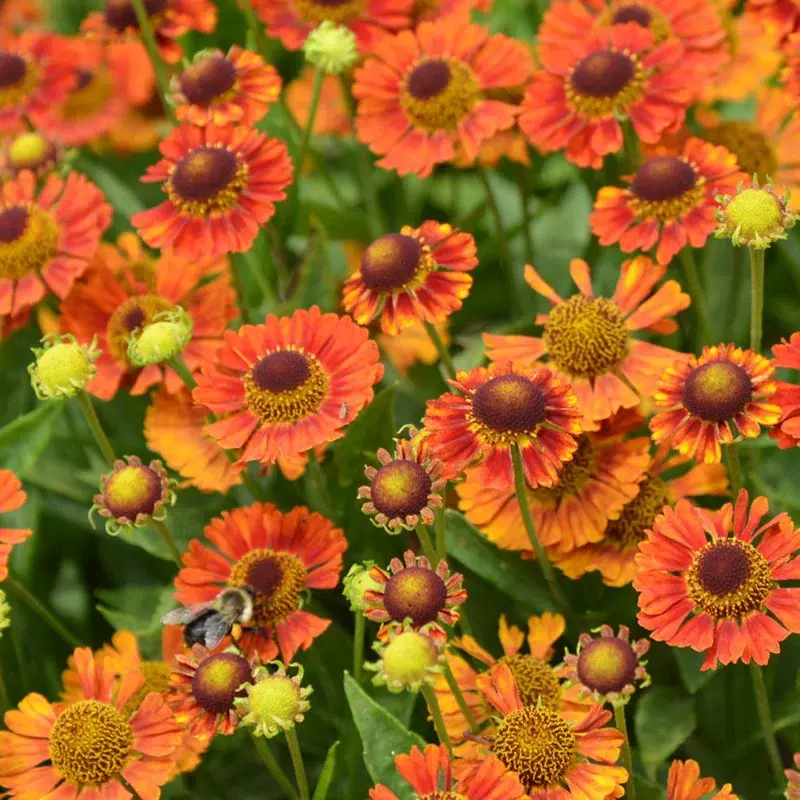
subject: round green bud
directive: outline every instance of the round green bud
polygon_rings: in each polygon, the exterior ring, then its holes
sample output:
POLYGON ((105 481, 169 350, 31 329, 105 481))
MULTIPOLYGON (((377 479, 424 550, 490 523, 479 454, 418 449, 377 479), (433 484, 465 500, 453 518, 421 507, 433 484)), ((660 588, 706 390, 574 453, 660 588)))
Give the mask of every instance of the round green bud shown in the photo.
POLYGON ((348 601, 352 612, 363 613, 368 605, 364 600, 364 593, 368 590, 380 591, 381 585, 374 581, 370 575, 370 569, 374 566, 374 562, 366 562, 362 564, 353 564, 343 580, 343 594, 348 601))
POLYGON ((335 75, 340 74, 355 64, 358 60, 359 56, 354 33, 348 28, 344 26, 337 26, 331 20, 326 20, 310 33, 303 47, 306 60, 325 73, 335 75))
POLYGON ((431 640, 422 634, 412 630, 408 630, 401 633, 386 646, 383 655, 383 674, 390 685, 406 687, 417 687, 427 680, 430 674, 430 670, 436 666, 438 659, 437 650, 431 640))
POLYGON ((159 316, 152 322, 131 335, 128 348, 128 356, 132 364, 140 367, 148 365, 162 363, 180 354, 191 339, 193 322, 183 309, 178 309, 159 316))
POLYGON ((80 344, 71 336, 49 336, 43 339, 44 347, 33 349, 37 360, 28 367, 32 385, 39 399, 64 399, 73 397, 80 391, 84 389, 95 373, 94 362, 99 354, 93 343, 88 347, 80 344))

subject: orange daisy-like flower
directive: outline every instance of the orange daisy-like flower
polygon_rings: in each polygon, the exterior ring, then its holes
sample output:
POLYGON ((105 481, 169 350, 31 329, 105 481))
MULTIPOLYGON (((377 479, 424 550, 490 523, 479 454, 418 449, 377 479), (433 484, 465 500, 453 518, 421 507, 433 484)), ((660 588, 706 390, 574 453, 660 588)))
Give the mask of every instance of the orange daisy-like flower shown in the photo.
MULTIPOLYGON (((776 383, 778 388, 770 400, 781 408, 781 416, 775 428, 770 431, 770 436, 777 440, 779 449, 787 449, 800 445, 800 386, 780 381, 776 383)), ((800 370, 800 332, 795 332, 788 343, 784 340, 781 344, 776 344, 772 350, 774 357, 773 363, 775 367, 784 367, 789 369, 800 370)))
MULTIPOLYGON (((207 34, 213 33, 217 20, 217 8, 211 0, 143 0, 160 54, 169 65, 177 63, 184 52, 177 40, 191 30, 207 34)), ((139 24, 132 0, 105 0, 104 11, 89 14, 83 23, 83 29, 87 34, 99 36, 105 41, 115 42, 139 35, 139 24)))
POLYGON ((426 178, 436 165, 455 159, 458 146, 468 158, 476 157, 480 144, 498 131, 512 128, 519 106, 493 98, 525 83, 531 73, 532 61, 530 51, 521 43, 501 34, 490 35, 484 27, 469 23, 468 17, 457 15, 431 22, 422 22, 415 31, 404 31, 382 44, 378 52, 356 71, 353 93, 359 102, 356 129, 358 138, 381 157, 378 166, 426 178))
MULTIPOLYGON (((423 21, 436 20, 455 14, 467 15, 474 9, 486 4, 486 0, 413 0, 411 14, 414 22, 413 27, 423 21)), ((484 11, 489 10, 483 7, 484 11)))
POLYGON ((785 775, 787 779, 787 783, 786 796, 787 800, 800 800, 800 753, 795 753, 793 760, 796 769, 785 770, 785 775))
POLYGON ((656 407, 664 409, 649 421, 653 440, 657 443, 667 440, 680 453, 705 463, 721 462, 721 444, 733 443, 733 425, 744 438, 756 438, 760 433, 762 425, 771 426, 780 420, 781 408, 770 401, 777 388, 774 378, 775 367, 767 358, 750 350, 743 350, 732 344, 704 347, 701 356, 678 361, 666 369, 654 399, 656 407))
POLYGON ((125 706, 145 682, 142 674, 130 673, 120 678, 106 658, 94 658, 89 648, 78 648, 74 654, 74 664, 82 689, 80 699, 68 704, 51 704, 41 694, 31 693, 20 702, 18 709, 5 713, 6 731, 0 732, 0 749, 5 757, 0 762, 0 785, 6 788, 8 798, 75 798, 80 795, 102 797, 106 800, 125 800, 131 796, 120 782, 121 778, 143 797, 158 798, 160 787, 174 775, 174 753, 181 743, 182 734, 163 698, 156 691, 146 695, 132 717, 125 713, 125 706))
POLYGON ((460 150, 454 162, 454 166, 461 168, 468 168, 473 166, 476 162, 486 167, 493 168, 497 167, 501 160, 505 159, 527 167, 531 165, 528 142, 525 136, 517 129, 513 129, 498 132, 481 144, 475 157, 468 157, 460 150))
POLYGON ((445 642, 448 636, 440 625, 453 626, 458 620, 460 615, 456 608, 467 600, 467 592, 462 586, 464 576, 459 573, 450 573, 447 562, 442 558, 433 570, 429 560, 423 556, 418 557, 410 549, 404 553, 402 562, 397 558, 392 559, 387 571, 375 566, 370 569, 369 576, 379 588, 366 590, 363 597, 365 605, 364 616, 373 621, 383 623, 377 638, 388 643, 391 628, 401 633, 407 620, 417 630, 425 626, 425 636, 445 642))
MULTIPOLYGON (((0 468, 0 514, 15 511, 23 506, 28 496, 22 489, 22 484, 13 472, 0 468)), ((22 543, 28 539, 33 531, 29 529, 13 529, 0 527, 0 582, 8 576, 8 562, 10 554, 14 546, 22 543)))
POLYGON ((111 222, 112 209, 99 189, 82 175, 72 172, 64 179, 51 174, 39 189, 34 173, 26 170, 15 179, 4 184, 0 198, 0 316, 18 316, 41 300, 49 288, 59 299, 66 297, 96 251, 102 234, 111 222))
POLYGON ((581 433, 581 415, 573 390, 546 368, 530 369, 518 366, 508 361, 457 373, 456 379, 449 381, 457 393, 448 393, 427 402, 424 429, 423 450, 444 464, 443 478, 450 479, 459 476, 466 467, 478 462, 475 471, 478 480, 488 486, 506 488, 514 483, 511 448, 519 446, 526 480, 532 488, 555 486, 565 461, 571 460, 578 446, 577 436, 581 433))
MULTIPOLYGON (((324 75, 319 102, 314 120, 313 133, 318 136, 347 136, 353 131, 341 79, 335 75, 324 75)), ((309 65, 302 70, 299 77, 289 83, 285 92, 286 105, 300 128, 304 129, 308 119, 316 71, 313 66, 309 65)))
POLYGON ((633 24, 597 29, 577 40, 568 48, 552 48, 540 55, 542 68, 536 72, 526 90, 519 126, 538 150, 550 152, 566 148, 566 158, 581 167, 600 168, 605 156, 619 151, 623 145, 622 121, 629 119, 636 134, 643 142, 654 143, 665 133, 677 129, 683 121, 691 96, 692 67, 684 61, 684 47, 678 39, 671 37, 656 45, 652 31, 633 24))
POLYGON ((650 295, 666 272, 666 266, 654 264, 649 258, 641 256, 623 263, 614 295, 610 299, 593 295, 589 266, 583 260, 573 259, 569 271, 580 292, 564 300, 539 275, 531 265, 525 267, 525 281, 538 293, 546 297, 554 307, 548 314, 537 316, 536 322, 544 326, 543 337, 483 335, 488 357, 493 360, 509 360, 529 366, 546 354, 549 359, 548 366, 563 380, 570 382, 578 399, 585 429, 596 429, 600 422, 616 414, 621 408, 637 408, 642 397, 649 398, 655 393, 662 372, 682 356, 676 351, 633 338, 634 331, 650 331, 667 334, 677 330, 677 323, 670 317, 689 306, 690 298, 675 280, 667 281, 650 295))
POLYGON ((366 52, 372 50, 385 32, 400 30, 409 26, 412 0, 252 0, 257 13, 266 26, 266 35, 279 39, 288 50, 297 50, 302 47, 311 31, 323 22, 329 20, 337 25, 344 25, 356 35, 359 51, 366 52))
POLYGON ((717 786, 715 781, 712 777, 700 778, 700 768, 698 763, 692 760, 688 760, 684 762, 676 760, 671 763, 668 778, 666 790, 666 800, 702 800, 707 797, 711 800, 737 800, 738 796, 733 794, 731 784, 727 783, 717 792, 712 795, 708 793, 714 792, 717 786))
MULTIPOLYGON (((415 797, 423 800, 435 798, 456 798, 466 800, 523 800, 526 796, 524 788, 516 776, 511 772, 495 757, 489 756, 457 780, 453 776, 449 753, 445 745, 427 745, 422 753, 415 745, 408 755, 402 754, 395 757, 396 769, 415 792, 415 797)), ((383 784, 377 784, 369 793, 370 800, 399 800, 396 794, 383 784)))
POLYGON ((524 705, 513 674, 508 665, 501 663, 492 668, 490 672, 477 678, 478 687, 501 717, 491 741, 491 751, 508 768, 516 772, 532 800, 546 800, 556 797, 568 800, 602 800, 623 795, 622 785, 629 779, 628 771, 615 765, 625 738, 624 734, 606 725, 613 715, 598 705, 591 706, 580 720, 568 720, 557 711, 541 706, 524 705))
MULTIPOLYGON (((619 519, 626 505, 635 498, 650 463, 649 450, 650 442, 648 437, 624 439, 612 421, 608 429, 598 433, 584 433, 579 437, 577 450, 560 471, 557 484, 553 487, 529 490, 527 499, 540 541, 554 553, 566 553, 590 543, 602 540, 611 521, 619 519)), ((526 534, 518 502, 512 487, 502 489, 485 486, 472 470, 468 470, 465 481, 456 485, 460 508, 468 519, 499 547, 507 550, 530 551, 530 541, 526 534)))
POLYGON ((16 37, 4 38, 0 50, 0 131, 7 132, 25 128, 24 119, 28 119, 36 126, 46 126, 51 110, 65 99, 75 81, 69 44, 64 38, 48 33, 29 30, 16 37))
MULTIPOLYGON (((381 350, 390 363, 400 372, 405 375, 417 362, 428 365, 436 364, 439 360, 439 352, 431 340, 423 323, 419 321, 403 329, 397 335, 380 334, 376 337, 381 350)), ((447 327, 447 321, 433 325, 446 347, 450 345, 450 337, 447 327)))
POLYGON ((158 315, 173 311, 180 305, 193 321, 192 338, 182 352, 182 357, 192 372, 213 358, 222 341, 222 336, 228 322, 236 316, 235 297, 228 265, 224 258, 205 257, 192 260, 169 253, 155 259, 144 249, 136 236, 131 233, 120 235, 116 246, 104 244, 85 277, 61 306, 61 323, 63 331, 73 333, 80 342, 89 342, 96 338, 102 352, 95 364, 97 371, 87 390, 106 401, 112 399, 125 381, 132 380, 131 394, 140 395, 163 380, 170 394, 183 388, 182 380, 172 368, 161 364, 149 365, 140 370, 131 363, 127 352, 132 333, 153 321, 158 315))
POLYGON ((765 665, 771 653, 779 653, 781 642, 791 633, 800 633, 800 588, 781 584, 800 579, 800 530, 795 530, 791 519, 784 512, 762 524, 762 520, 768 511, 768 499, 759 496, 748 509, 749 496, 746 490, 741 490, 734 504, 728 503, 715 513, 701 509, 684 500, 658 517, 646 541, 640 544, 636 562, 640 570, 633 584, 639 595, 639 622, 656 640, 706 653, 703 670, 740 661, 765 665))
POLYGON ((264 117, 270 104, 278 100, 282 83, 277 71, 256 53, 233 45, 226 54, 219 50, 203 50, 195 55, 191 64, 178 76, 173 76, 171 83, 172 101, 176 106, 177 120, 200 126, 211 124, 220 125, 231 123, 252 126, 264 117))
POLYGON ((599 190, 589 220, 591 229, 604 247, 618 242, 625 253, 655 249, 654 255, 659 264, 667 264, 687 244, 697 248, 703 247, 718 225, 715 216, 717 194, 731 193, 746 176, 739 171, 736 156, 721 146, 716 146, 697 138, 689 138, 678 153, 663 153, 647 157, 632 178, 627 188, 606 186, 599 190))
POLYGON ((39 0, 7 0, 0 7, 0 29, 7 31, 25 30, 41 22, 44 16, 44 11, 39 0))
POLYGON ((301 594, 308 589, 330 589, 337 585, 342 566, 342 554, 348 546, 343 532, 322 516, 301 506, 285 514, 271 504, 257 503, 249 507, 236 509, 212 520, 204 530, 205 537, 218 549, 214 550, 196 539, 190 542, 189 551, 182 556, 185 565, 176 578, 176 599, 185 605, 213 600, 224 587, 248 587, 254 598, 254 614, 237 642, 245 654, 257 652, 265 663, 279 654, 285 663, 290 663, 300 648, 307 649, 329 626, 331 622, 302 610, 301 594))
POLYGON ((550 550, 552 561, 570 578, 577 579, 592 571, 599 571, 605 585, 616 587, 623 586, 632 582, 638 571, 635 559, 639 543, 647 538, 647 533, 665 506, 673 507, 677 501, 686 497, 708 495, 724 496, 728 494, 729 486, 726 470, 722 464, 695 464, 682 475, 667 479, 664 473, 686 463, 686 457, 678 455, 668 458, 668 448, 664 445, 650 462, 643 479, 634 488, 637 494, 622 509, 618 516, 607 523, 602 540, 575 549, 566 553, 550 550))
POLYGON ((800 28, 800 6, 793 0, 747 0, 747 9, 757 15, 762 26, 770 33, 784 43, 785 39, 800 28))
POLYGON ((147 170, 142 182, 160 182, 168 199, 155 208, 135 214, 130 220, 148 245, 190 258, 214 257, 233 252, 244 252, 250 248, 259 230, 275 213, 275 203, 285 198, 285 189, 292 181, 292 166, 285 143, 245 126, 219 127, 215 125, 200 127, 183 125, 174 128, 159 146, 163 159, 147 170))
POLYGON ((472 286, 472 277, 466 274, 478 264, 474 237, 449 225, 427 220, 419 228, 403 227, 400 233, 387 234, 372 242, 363 253, 359 269, 346 280, 343 287, 342 305, 359 324, 366 325, 378 315, 384 333, 394 334, 421 321, 442 323, 452 313, 460 309, 472 286))
POLYGON ((262 325, 243 325, 238 331, 226 331, 224 344, 217 353, 217 366, 205 365, 197 378, 198 386, 193 393, 194 400, 214 413, 227 415, 207 427, 208 433, 227 449, 243 448, 241 460, 272 464, 280 456, 293 456, 343 436, 342 428, 351 422, 373 397, 373 386, 383 375, 377 345, 369 339, 368 332, 346 317, 322 313, 318 306, 295 311, 291 317, 268 316, 262 325))

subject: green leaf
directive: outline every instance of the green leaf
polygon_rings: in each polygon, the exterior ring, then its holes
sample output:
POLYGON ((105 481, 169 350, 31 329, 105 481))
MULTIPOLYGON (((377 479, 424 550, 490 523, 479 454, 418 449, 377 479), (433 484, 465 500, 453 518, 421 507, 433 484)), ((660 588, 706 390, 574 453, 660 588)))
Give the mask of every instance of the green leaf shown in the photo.
POLYGON ((458 512, 448 509, 446 513, 447 539, 447 551, 458 561, 502 592, 527 606, 531 611, 539 613, 545 610, 556 610, 540 579, 535 562, 522 561, 518 554, 501 550, 488 540, 458 512))
POLYGON ((315 789, 312 800, 327 800, 327 796, 336 770, 337 752, 340 742, 336 740, 331 746, 324 761, 320 776, 315 789))
POLYGON ((394 759, 396 755, 409 752, 412 746, 424 747, 425 743, 418 735, 409 731, 393 716, 369 697, 366 693, 349 674, 345 672, 344 687, 350 708, 363 745, 364 762, 374 782, 386 785, 402 800, 412 800, 416 795, 395 769, 394 759))
POLYGON ((0 429, 0 464, 18 474, 23 473, 34 465, 52 437, 57 423, 64 409, 64 403, 60 401, 43 402, 38 408, 19 417, 0 429))
POLYGON ((97 604, 97 609, 116 630, 126 629, 142 637, 160 632, 162 616, 177 605, 172 597, 173 587, 169 585, 164 587, 156 585, 139 585, 113 590, 99 590, 96 595, 101 602, 97 604))
POLYGON ((130 217, 144 209, 144 205, 136 194, 115 174, 111 171, 100 161, 82 152, 75 160, 75 168, 83 173, 99 187, 114 208, 115 212, 129 221, 130 217))
POLYGON ((674 687, 654 687, 644 693, 637 707, 635 717, 635 731, 641 755, 647 774, 654 778, 656 767, 684 743, 697 727, 697 719, 693 698, 681 690, 674 687))
POLYGON ((690 694, 694 694, 714 677, 717 673, 713 670, 700 671, 701 666, 705 658, 705 654, 696 652, 689 648, 672 648, 672 652, 677 662, 679 672, 683 682, 690 694))

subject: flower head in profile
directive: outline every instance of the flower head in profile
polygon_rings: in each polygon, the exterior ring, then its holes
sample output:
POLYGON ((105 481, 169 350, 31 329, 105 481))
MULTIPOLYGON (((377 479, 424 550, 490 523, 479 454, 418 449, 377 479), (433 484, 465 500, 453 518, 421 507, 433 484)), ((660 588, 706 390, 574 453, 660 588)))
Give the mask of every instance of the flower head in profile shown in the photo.
POLYGON ((732 793, 732 787, 730 783, 726 783, 717 791, 716 781, 712 777, 700 778, 700 765, 695 761, 690 759, 685 761, 676 760, 671 763, 667 779, 666 794, 666 800, 698 800, 707 797, 711 800, 737 800, 738 796, 732 793))
POLYGON ((38 178, 44 178, 61 162, 64 156, 64 146, 58 139, 50 135, 37 131, 24 131, 8 137, 0 150, 0 176, 7 180, 17 178, 22 171, 29 170, 38 178))
MULTIPOLYGON (((0 468, 0 515, 18 510, 26 503, 27 495, 22 489, 22 484, 12 471, 0 468)), ((34 531, 27 529, 23 529, 0 527, 0 582, 8 576, 8 560, 14 546, 21 544, 27 540, 34 531)))
MULTIPOLYGON (((777 424, 770 432, 770 437, 776 439, 779 449, 786 449, 800 445, 800 386, 778 380, 778 389, 770 399, 775 404, 781 409, 781 417, 777 424)), ((796 332, 791 335, 789 342, 785 340, 773 346, 774 366, 800 370, 800 332, 796 332)))
POLYGON ((734 155, 721 146, 716 146, 697 138, 689 138, 678 152, 660 152, 646 158, 632 177, 627 187, 606 186, 599 190, 590 219, 590 227, 603 246, 618 243, 625 253, 654 250, 654 256, 659 264, 668 264, 685 246, 702 247, 717 227, 717 196, 733 189, 743 177, 734 155))
POLYGON ((398 693, 406 691, 419 692, 423 685, 433 686, 444 669, 444 656, 440 638, 429 636, 431 625, 416 629, 407 623, 398 627, 389 628, 385 642, 377 641, 372 645, 379 657, 378 661, 365 663, 364 668, 376 673, 372 680, 375 685, 384 686, 391 692, 398 693))
POLYGON ((42 338, 42 348, 32 348, 36 359, 27 367, 36 396, 40 399, 64 399, 73 397, 80 391, 84 390, 97 371, 94 364, 99 355, 99 351, 94 340, 88 345, 80 345, 72 334, 61 335, 49 334, 42 338))
POLYGON ((198 126, 213 124, 219 126, 231 123, 247 126, 253 126, 266 115, 270 105, 279 99, 282 83, 281 78, 273 66, 266 64, 260 55, 234 44, 226 54, 216 49, 202 50, 195 54, 190 64, 178 75, 173 76, 170 83, 171 101, 176 106, 175 113, 178 120, 198 126))
POLYGON ((245 655, 257 652, 263 663, 274 659, 279 653, 284 663, 290 663, 300 648, 307 650, 316 638, 326 631, 331 622, 302 609, 309 590, 332 589, 337 585, 347 544, 343 531, 321 515, 301 506, 283 514, 272 504, 256 503, 248 507, 237 508, 213 519, 203 531, 208 544, 194 538, 182 557, 184 565, 175 581, 177 601, 186 606, 212 600, 226 587, 247 587, 254 595, 253 617, 243 629, 236 643, 245 655))
POLYGON ((0 763, 0 785, 6 788, 8 798, 75 797, 89 786, 95 794, 121 798, 127 794, 121 781, 134 788, 140 796, 156 798, 160 795, 160 787, 173 777, 175 769, 174 755, 182 740, 182 733, 164 699, 155 691, 147 695, 132 716, 124 712, 126 705, 146 680, 140 675, 119 676, 105 657, 95 657, 89 648, 77 648, 73 660, 81 688, 80 698, 68 704, 52 704, 37 692, 27 695, 16 710, 6 712, 5 721, 8 731, 0 732, 0 748, 5 756, 0 763))
POLYGON ((676 281, 670 280, 655 288, 666 273, 666 266, 654 264, 648 257, 639 256, 623 263, 615 291, 611 298, 596 296, 593 291, 589 264, 576 258, 570 264, 570 274, 579 291, 564 300, 529 264, 525 269, 525 281, 539 294, 545 297, 553 307, 547 315, 538 315, 536 322, 544 327, 541 337, 483 334, 488 356, 493 361, 511 361, 529 367, 546 355, 549 369, 562 380, 571 384, 583 416, 583 427, 587 430, 597 429, 601 423, 622 409, 636 408, 643 398, 653 397, 664 370, 682 356, 675 351, 634 337, 637 332, 672 333, 678 329, 673 315, 689 306, 690 298, 676 281))
POLYGON ((436 165, 455 160, 458 148, 470 159, 476 156, 481 143, 498 131, 510 129, 515 123, 518 105, 503 98, 507 91, 520 88, 530 76, 532 65, 531 52, 520 42, 501 34, 490 34, 486 28, 470 23, 468 16, 456 14, 433 22, 423 22, 414 30, 404 30, 392 40, 386 40, 355 74, 353 93, 358 101, 357 137, 380 157, 377 166, 427 178, 436 165))
POLYGON ((253 727, 255 735, 271 738, 303 721, 305 713, 311 705, 308 699, 314 687, 302 686, 304 671, 300 664, 290 664, 287 668, 280 662, 270 662, 271 671, 267 666, 256 667, 252 679, 244 688, 244 696, 235 698, 234 704, 242 716, 241 724, 253 727), (295 675, 289 675, 289 669, 295 669, 295 675))
POLYGON ((286 198, 285 188, 292 182, 292 165, 286 145, 281 141, 251 128, 210 124, 203 127, 179 125, 158 145, 163 159, 148 169, 142 181, 148 183, 160 183, 167 199, 156 207, 133 215, 131 222, 148 245, 187 258, 217 257, 228 253, 249 251, 259 229, 275 214, 275 203, 286 198))
POLYGON ((780 643, 791 633, 800 633, 800 589, 783 584, 796 581, 800 575, 800 532, 784 512, 764 522, 768 509, 768 499, 758 496, 750 507, 748 492, 741 490, 734 504, 729 503, 714 513, 701 509, 684 500, 658 517, 635 559, 640 571, 632 584, 639 594, 639 621, 655 641, 664 641, 675 647, 689 647, 706 655, 703 670, 740 661, 765 665, 771 654, 780 652, 780 643))
MULTIPOLYGON (((395 756, 395 765, 398 772, 414 791, 417 798, 455 798, 467 800, 520 800, 527 797, 524 788, 514 773, 509 771, 501 761, 493 756, 488 756, 478 765, 464 772, 457 761, 454 769, 446 746, 429 744, 421 751, 415 745, 409 753, 395 756), (452 774, 455 770, 461 776, 456 780, 452 774)), ((369 800, 399 800, 396 794, 384 785, 378 784, 370 790, 369 800)))
POLYGON ((214 363, 206 365, 197 377, 198 386, 193 393, 194 400, 222 418, 207 427, 207 432, 226 449, 242 449, 241 460, 272 464, 280 456, 298 455, 322 443, 334 441, 343 435, 342 429, 354 419, 373 396, 372 386, 383 376, 377 345, 369 339, 369 334, 349 317, 322 313, 318 306, 295 311, 292 316, 280 318, 270 314, 261 325, 244 325, 236 332, 228 330, 214 363))
POLYGON ((658 443, 668 440, 679 453, 695 458, 698 462, 715 463, 722 461, 721 445, 733 443, 734 429, 745 438, 755 438, 760 434, 762 425, 770 426, 778 422, 782 409, 770 401, 777 388, 774 378, 775 368, 770 360, 751 350, 743 350, 732 344, 704 347, 701 356, 678 361, 666 369, 654 398, 656 407, 661 410, 649 422, 653 440, 658 443))

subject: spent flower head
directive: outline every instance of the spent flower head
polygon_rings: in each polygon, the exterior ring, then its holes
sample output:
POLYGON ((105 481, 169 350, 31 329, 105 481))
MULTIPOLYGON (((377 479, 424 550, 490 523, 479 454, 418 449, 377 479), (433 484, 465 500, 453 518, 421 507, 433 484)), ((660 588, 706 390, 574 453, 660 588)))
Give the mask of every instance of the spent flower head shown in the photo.
POLYGON ((380 657, 377 662, 364 664, 365 668, 376 673, 372 681, 377 686, 385 685, 392 693, 399 693, 407 690, 418 692, 424 684, 434 685, 438 677, 444 670, 444 658, 441 645, 437 640, 428 635, 429 625, 416 630, 408 624, 399 629, 389 629, 388 643, 377 642, 372 645, 380 657))
POLYGON ((258 667, 253 674, 253 680, 244 687, 245 695, 234 700, 235 707, 242 715, 242 724, 254 727, 254 734, 271 738, 284 731, 294 728, 295 724, 303 721, 305 712, 310 708, 309 696, 313 691, 313 687, 301 687, 304 671, 302 665, 292 663, 287 668, 280 661, 273 661, 268 665, 275 668, 272 672, 265 666, 258 667), (288 669, 296 669, 295 675, 290 675, 288 669))
POLYGON ((193 320, 182 307, 178 306, 174 309, 157 314, 151 322, 142 328, 134 330, 130 335, 127 354, 131 363, 139 367, 165 362, 179 355, 191 340, 193 327, 193 320))
POLYGON ((349 28, 337 25, 330 20, 325 20, 310 33, 303 47, 306 60, 326 74, 337 75, 352 67, 359 60, 359 55, 355 35, 349 28))
POLYGON ((32 385, 38 399, 65 399, 73 397, 85 388, 96 372, 94 363, 101 353, 94 340, 88 345, 81 345, 72 334, 59 335, 50 333, 41 340, 43 347, 31 349, 37 359, 27 366, 32 385))
POLYGON ((370 573, 375 564, 372 560, 352 565, 343 580, 343 594, 349 603, 351 611, 358 613, 364 613, 369 604, 364 597, 366 591, 380 589, 381 585, 373 579, 370 573))

